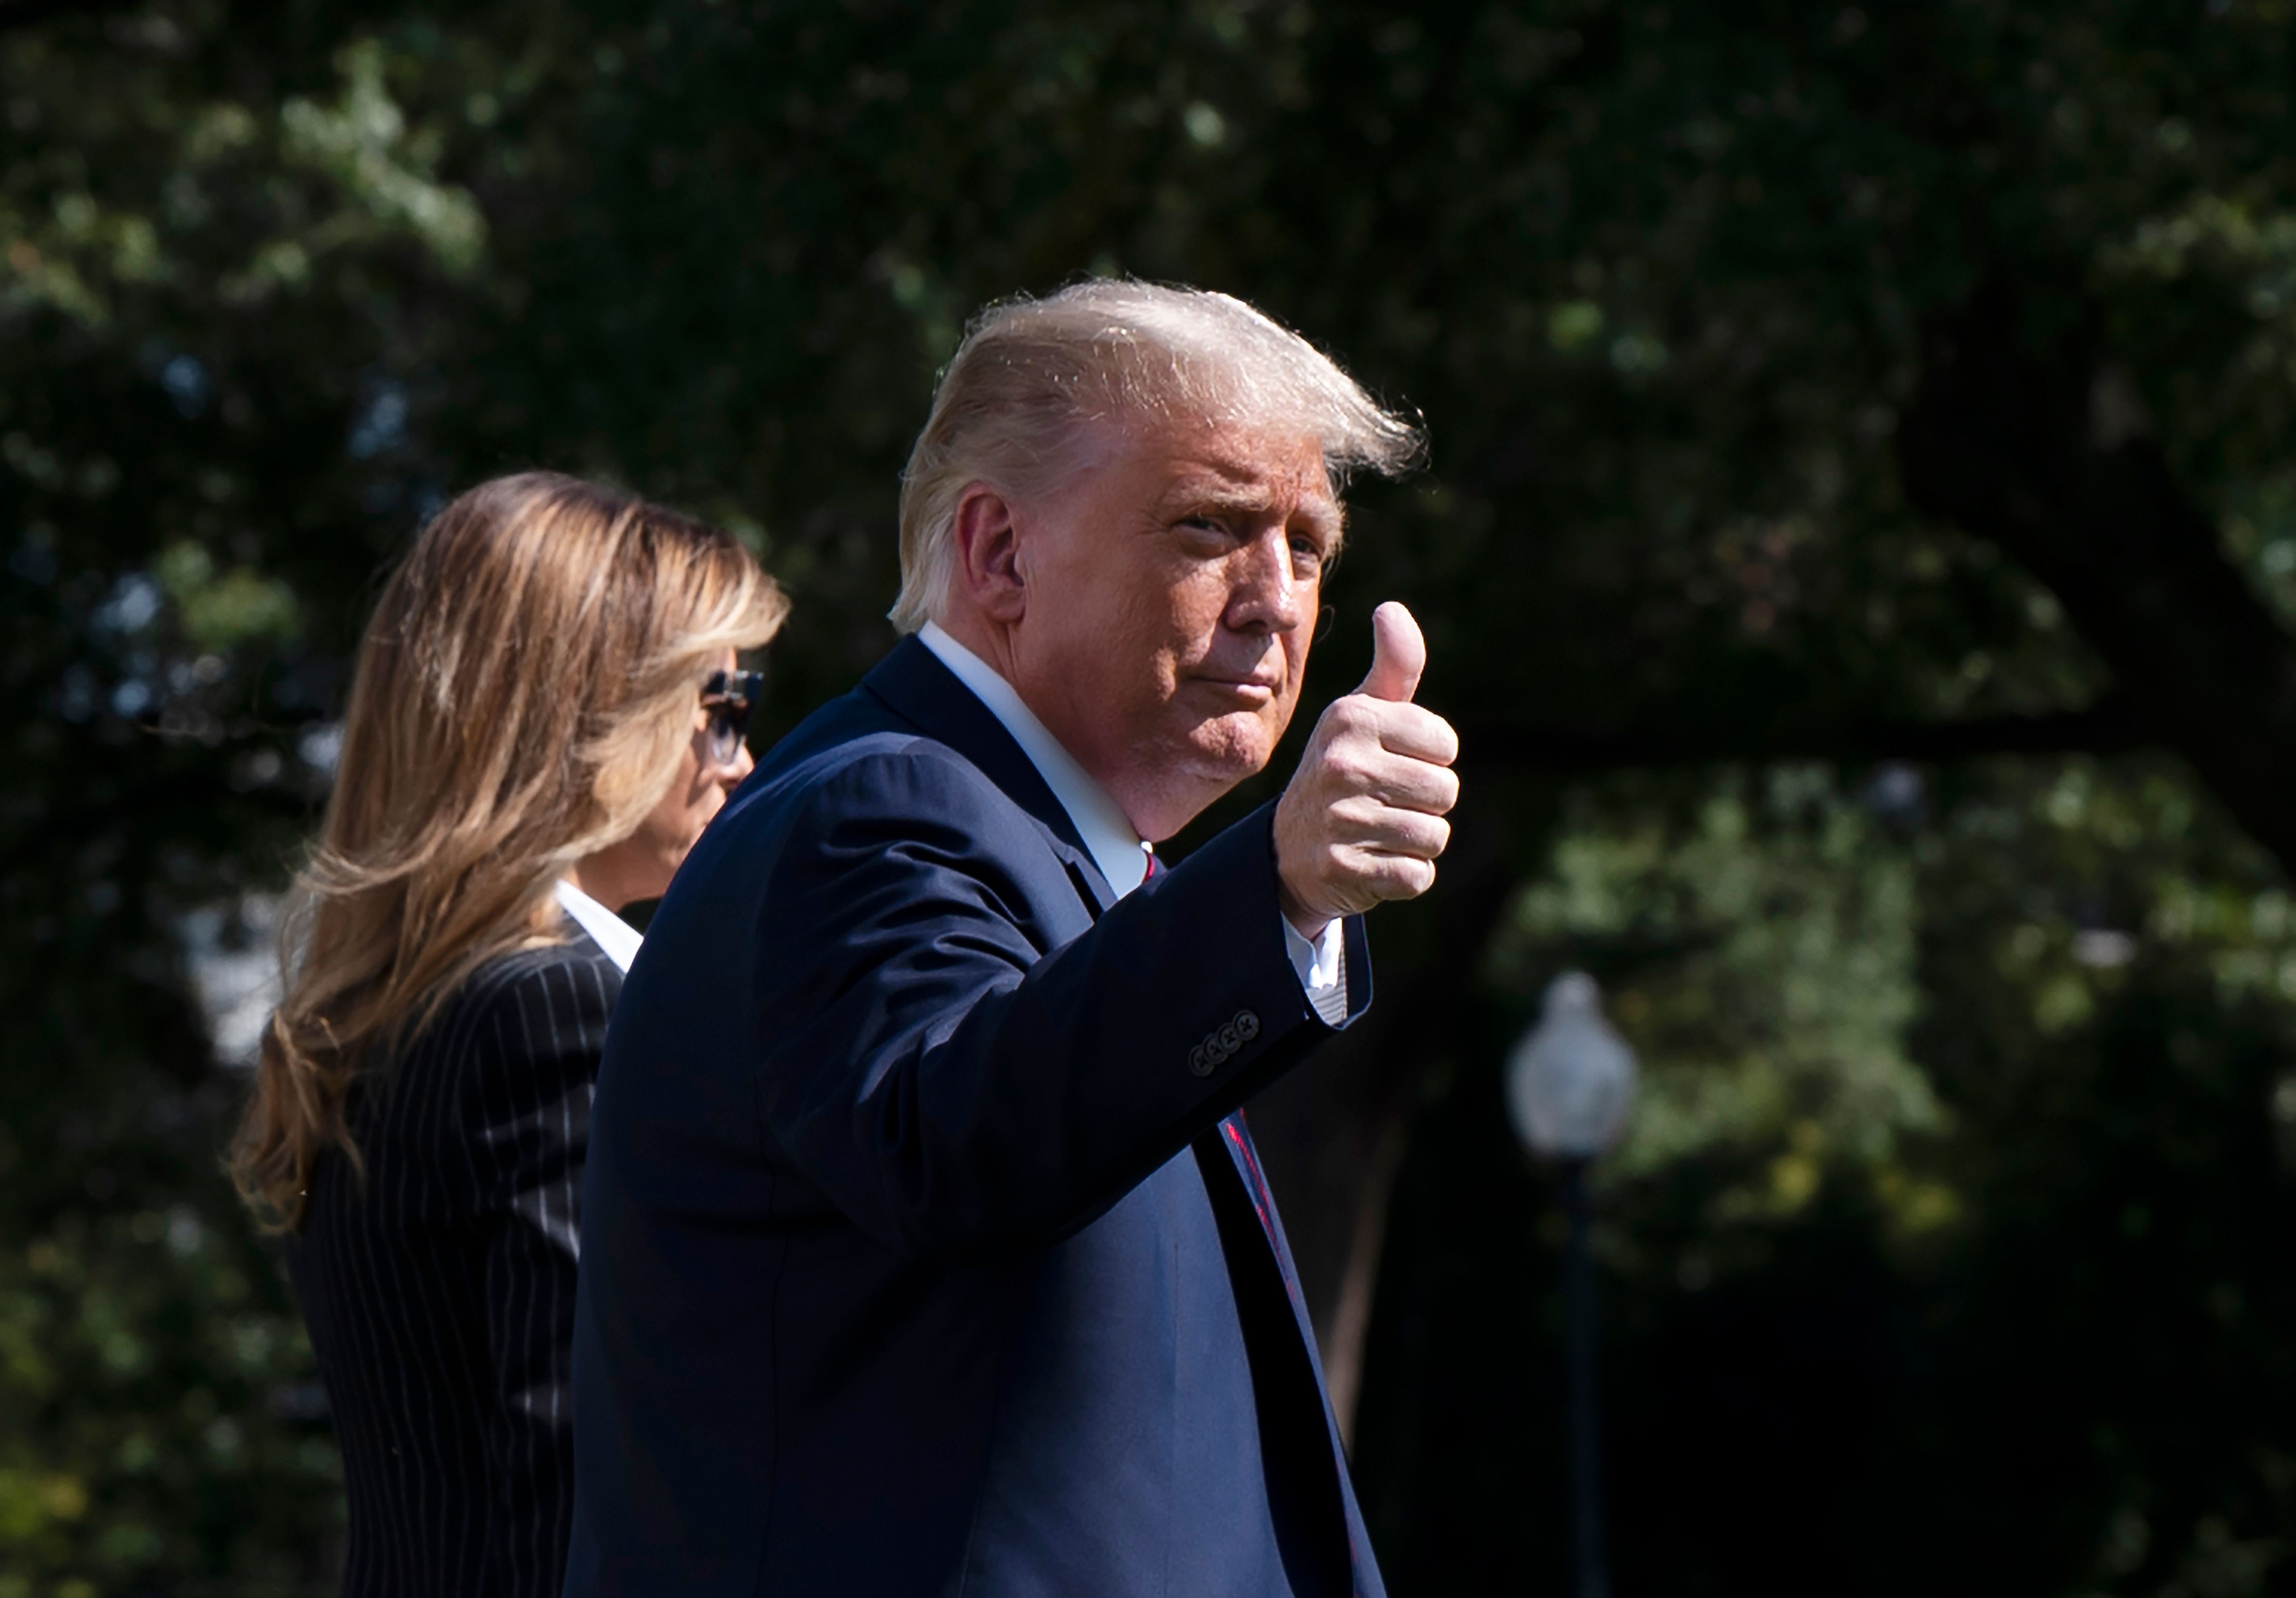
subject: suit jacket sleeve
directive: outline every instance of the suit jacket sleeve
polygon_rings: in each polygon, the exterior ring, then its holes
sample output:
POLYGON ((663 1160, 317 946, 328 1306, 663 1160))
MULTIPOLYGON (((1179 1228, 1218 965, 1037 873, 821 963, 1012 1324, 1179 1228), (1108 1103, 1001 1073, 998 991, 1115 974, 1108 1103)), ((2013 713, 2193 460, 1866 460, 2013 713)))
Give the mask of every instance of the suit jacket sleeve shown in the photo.
POLYGON ((478 1233, 482 1245, 486 1337, 492 1381, 486 1442, 496 1512, 489 1517, 488 1591, 555 1595, 571 1523, 570 1356, 578 1247, 578 1195, 587 1142, 590 1103, 619 973, 585 944, 523 972, 491 995, 461 1087, 463 1128, 476 1177, 478 1233))
MULTIPOLYGON (((767 1131, 791 1161, 857 1224, 887 1243, 920 1255, 1043 1246, 1089 1221, 1332 1031, 1310 1008, 1282 938, 1268 810, 1256 813, 1107 911, 1087 932, 1054 949, 1030 941, 1029 895, 1043 891, 1043 840, 976 768, 930 744, 860 758, 819 783, 799 813, 767 880, 755 970, 760 1109, 767 1131)), ((1357 1013, 1369 990, 1359 922, 1349 930, 1357 1013)))

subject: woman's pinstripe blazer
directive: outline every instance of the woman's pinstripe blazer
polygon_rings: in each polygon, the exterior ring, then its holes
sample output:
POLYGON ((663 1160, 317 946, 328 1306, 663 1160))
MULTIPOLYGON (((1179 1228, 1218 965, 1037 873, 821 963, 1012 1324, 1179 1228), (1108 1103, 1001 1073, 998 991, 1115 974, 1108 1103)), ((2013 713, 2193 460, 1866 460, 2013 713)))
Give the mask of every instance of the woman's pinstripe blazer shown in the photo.
POLYGON ((355 1095, 351 1123, 366 1168, 364 1183, 338 1153, 321 1160, 288 1260, 324 1381, 345 1463, 350 1516, 344 1598, 557 1597, 562 1578, 573 1491, 569 1381, 581 1180, 595 1077, 620 971, 579 931, 566 945, 502 956, 478 968, 418 1040, 355 1095))

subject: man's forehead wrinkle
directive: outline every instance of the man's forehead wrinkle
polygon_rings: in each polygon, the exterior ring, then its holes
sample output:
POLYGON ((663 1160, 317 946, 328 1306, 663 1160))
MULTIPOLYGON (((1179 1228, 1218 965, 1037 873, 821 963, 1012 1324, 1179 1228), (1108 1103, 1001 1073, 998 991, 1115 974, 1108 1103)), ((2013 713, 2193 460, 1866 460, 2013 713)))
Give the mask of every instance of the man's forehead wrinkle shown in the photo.
POLYGON ((1180 475, 1170 484, 1163 498, 1168 508, 1189 507, 1250 514, 1267 514, 1282 504, 1289 506, 1289 516, 1334 530, 1345 517, 1342 504, 1323 484, 1309 486, 1305 492, 1285 493, 1280 482, 1256 473, 1240 481, 1200 475, 1180 475))
POLYGON ((1174 479, 1165 496, 1167 502, 1203 508, 1239 512, 1263 512, 1272 508, 1277 497, 1272 487, 1263 482, 1229 480, 1213 477, 1188 475, 1174 479))

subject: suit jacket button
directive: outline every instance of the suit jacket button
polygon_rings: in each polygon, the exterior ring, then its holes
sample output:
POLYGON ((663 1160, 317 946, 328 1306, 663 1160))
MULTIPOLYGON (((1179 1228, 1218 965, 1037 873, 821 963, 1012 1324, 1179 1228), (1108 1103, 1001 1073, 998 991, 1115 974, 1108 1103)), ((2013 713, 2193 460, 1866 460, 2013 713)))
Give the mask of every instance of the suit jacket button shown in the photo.
POLYGON ((1236 1037, 1247 1042, 1255 1038, 1259 1034, 1260 1025, 1257 1014, 1248 1009, 1238 1012, 1232 1023, 1236 1037))
POLYGON ((1207 1077, 1215 1069, 1218 1062, 1210 1057, 1205 1045, 1201 1043, 1191 1051, 1188 1061, 1192 1074, 1199 1078, 1207 1077))

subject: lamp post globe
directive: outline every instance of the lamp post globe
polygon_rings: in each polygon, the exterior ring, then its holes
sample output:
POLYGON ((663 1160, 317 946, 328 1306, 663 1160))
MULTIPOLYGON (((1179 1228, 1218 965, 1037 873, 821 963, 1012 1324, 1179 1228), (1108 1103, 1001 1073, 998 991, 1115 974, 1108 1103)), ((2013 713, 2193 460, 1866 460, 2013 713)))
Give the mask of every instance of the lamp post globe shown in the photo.
POLYGON ((1540 1020, 1516 1045, 1508 1060, 1506 1077, 1508 1108, 1517 1135, 1535 1155, 1554 1160, 1592 1160, 1610 1147, 1623 1127, 1636 1082, 1634 1052, 1603 1014, 1599 985, 1585 972, 1569 971, 1555 978, 1546 988, 1540 1020))
POLYGON ((1603 1014, 1599 987, 1591 976, 1572 971, 1557 977, 1546 991, 1540 1020, 1511 1051, 1505 1073, 1508 1111, 1518 1135, 1533 1154, 1557 1163, 1559 1192, 1569 1223, 1563 1264, 1574 1598, 1609 1598, 1608 1572, 1603 1526, 1597 1376, 1598 1334, 1595 1283, 1590 1243, 1591 1204, 1586 1178, 1589 1164, 1616 1141, 1631 1103, 1636 1076, 1634 1052, 1603 1014))

